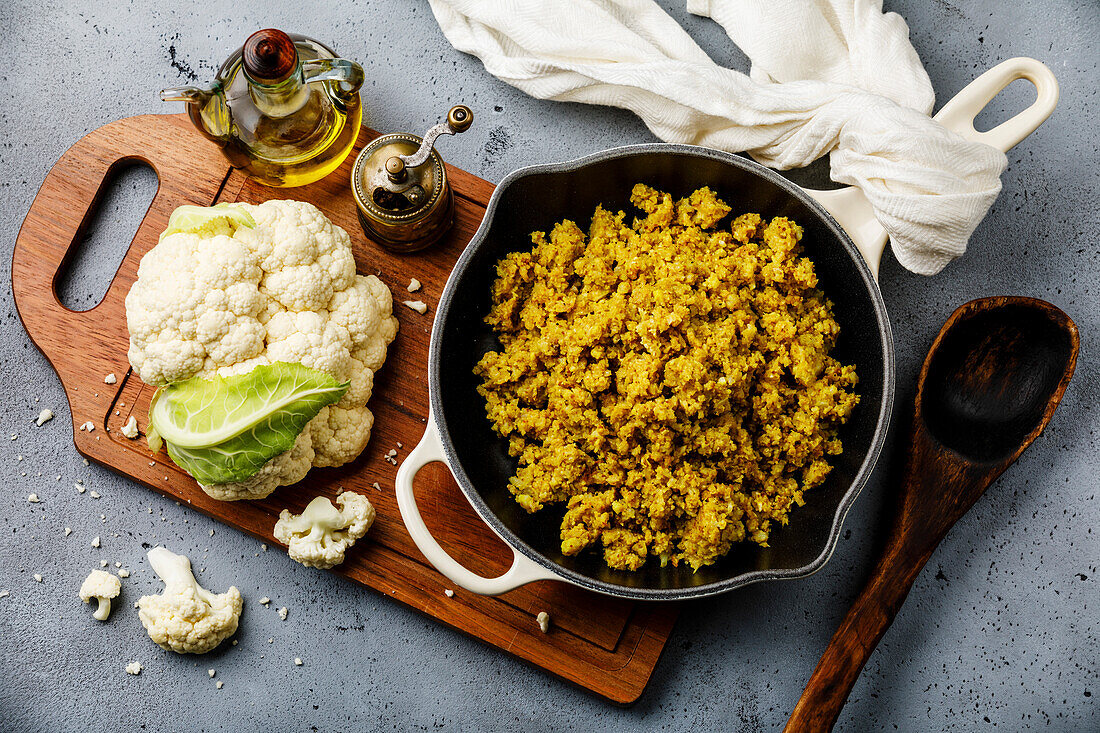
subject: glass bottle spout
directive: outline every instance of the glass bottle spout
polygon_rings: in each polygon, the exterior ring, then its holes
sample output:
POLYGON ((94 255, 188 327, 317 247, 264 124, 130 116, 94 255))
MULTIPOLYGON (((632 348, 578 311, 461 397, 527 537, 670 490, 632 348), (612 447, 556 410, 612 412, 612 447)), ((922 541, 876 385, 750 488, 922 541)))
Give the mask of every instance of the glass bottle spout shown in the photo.
POLYGON ((188 104, 187 112, 190 119, 197 129, 210 139, 222 144, 229 138, 231 127, 231 119, 225 102, 224 93, 217 81, 211 87, 203 88, 190 86, 164 89, 159 93, 162 101, 182 101, 188 104))
POLYGON ((209 98, 213 92, 212 90, 189 86, 184 87, 168 88, 160 90, 160 99, 165 102, 176 101, 182 101, 191 104, 203 105, 209 98))

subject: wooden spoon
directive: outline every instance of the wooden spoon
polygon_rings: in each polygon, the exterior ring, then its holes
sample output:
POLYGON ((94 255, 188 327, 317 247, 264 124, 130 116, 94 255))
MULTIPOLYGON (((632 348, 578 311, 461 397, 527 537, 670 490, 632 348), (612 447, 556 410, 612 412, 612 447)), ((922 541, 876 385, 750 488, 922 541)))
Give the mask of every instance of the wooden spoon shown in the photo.
POLYGON ((963 516, 988 487, 1046 427, 1073 374, 1080 341, 1076 327, 1064 312, 1041 300, 1018 297, 992 297, 969 302, 954 312, 938 334, 923 364, 918 383, 911 442, 891 532, 881 559, 821 658, 784 730, 793 733, 831 730, 862 668, 899 610, 919 572, 950 528, 963 516))

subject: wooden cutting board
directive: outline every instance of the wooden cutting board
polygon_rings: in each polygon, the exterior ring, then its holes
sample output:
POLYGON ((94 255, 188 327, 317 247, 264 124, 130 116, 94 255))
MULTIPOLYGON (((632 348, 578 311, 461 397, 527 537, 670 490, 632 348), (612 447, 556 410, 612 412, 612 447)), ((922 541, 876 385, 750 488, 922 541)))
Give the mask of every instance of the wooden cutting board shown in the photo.
MULTIPOLYGON (((14 299, 25 328, 61 378, 71 409, 76 448, 86 457, 278 547, 271 531, 281 508, 299 512, 318 492, 334 498, 340 486, 369 496, 378 517, 367 538, 359 542, 335 572, 618 704, 631 704, 642 694, 672 628, 678 608, 669 604, 649 604, 609 598, 553 581, 535 583, 498 597, 481 597, 456 588, 452 598, 444 595, 451 584, 424 560, 404 528, 393 491, 396 468, 384 459, 388 450, 397 449, 399 462, 420 439, 428 413, 426 364, 430 327, 438 298, 453 264, 481 222, 493 185, 464 171, 447 166, 456 196, 456 224, 444 242, 420 254, 394 255, 367 239, 358 224, 349 180, 355 152, 379 134, 364 127, 355 151, 339 170, 320 182, 294 189, 267 189, 230 168, 216 147, 193 129, 186 115, 148 115, 119 120, 90 133, 70 148, 48 174, 18 234, 12 265, 14 299), (124 301, 143 255, 154 246, 171 213, 179 205, 242 201, 256 204, 275 197, 311 201, 350 233, 358 271, 376 274, 393 291, 400 332, 376 381, 370 406, 376 417, 372 439, 360 459, 339 469, 314 469, 302 483, 280 489, 262 502, 220 502, 210 498, 163 454, 151 455, 143 439, 130 441, 118 431, 132 414, 144 431, 152 390, 129 369, 124 301), (55 291, 59 276, 81 239, 114 168, 133 161, 147 162, 157 173, 160 187, 100 305, 79 313, 63 307, 55 291), (399 304, 409 296, 426 301, 430 310, 423 316, 399 304), (534 616, 545 609, 554 620, 550 633, 540 633, 534 616), (405 289, 412 276, 423 282, 423 290, 412 296, 405 289), (97 427, 92 433, 77 428, 89 420, 97 427), (105 385, 104 376, 118 374, 118 384, 105 385)), ((445 549, 480 574, 495 576, 505 571, 512 553, 478 518, 445 468, 436 463, 419 472, 417 499, 428 524, 445 549)))

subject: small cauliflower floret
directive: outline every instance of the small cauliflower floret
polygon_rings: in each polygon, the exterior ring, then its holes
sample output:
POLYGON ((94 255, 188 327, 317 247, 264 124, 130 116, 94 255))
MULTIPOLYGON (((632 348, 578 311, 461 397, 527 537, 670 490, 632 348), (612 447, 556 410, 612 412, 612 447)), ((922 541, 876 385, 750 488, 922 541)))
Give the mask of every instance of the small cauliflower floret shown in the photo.
POLYGON ((140 619, 151 639, 164 649, 176 652, 201 654, 213 650, 236 631, 242 607, 242 599, 237 587, 230 587, 224 594, 213 594, 201 587, 193 575, 189 558, 174 554, 162 546, 149 550, 148 557, 151 566, 165 584, 165 590, 159 595, 144 596, 138 602, 140 619))
POLYGON ((287 544, 290 557, 303 565, 326 569, 344 562, 346 550, 367 532, 375 519, 375 510, 367 498, 352 492, 344 492, 337 497, 338 509, 324 496, 319 496, 312 500, 301 515, 293 515, 287 510, 283 510, 274 528, 274 535, 280 541, 287 544))
POLYGON ((315 454, 312 460, 313 466, 341 466, 357 457, 365 447, 369 440, 374 419, 373 415, 367 407, 345 408, 335 405, 324 407, 309 424, 309 429, 315 454))
POLYGON ((106 621, 111 611, 111 600, 119 595, 121 588, 121 583, 118 577, 102 570, 93 570, 87 577, 82 584, 79 591, 79 596, 84 603, 89 603, 92 599, 96 599, 98 603, 96 611, 92 614, 94 618, 100 621, 106 621))

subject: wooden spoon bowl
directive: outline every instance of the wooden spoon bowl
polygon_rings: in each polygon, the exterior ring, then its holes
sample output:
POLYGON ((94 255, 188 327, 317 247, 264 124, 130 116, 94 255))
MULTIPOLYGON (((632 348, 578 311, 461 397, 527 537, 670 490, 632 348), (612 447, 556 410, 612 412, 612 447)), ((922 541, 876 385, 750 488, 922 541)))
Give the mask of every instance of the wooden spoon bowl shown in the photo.
POLYGON ((943 332, 922 375, 919 408, 928 430, 942 445, 976 462, 995 461, 1017 456, 1042 428, 1061 395, 1059 384, 1068 380, 1066 368, 1072 369, 1077 347, 1077 332, 1065 314, 1040 300, 996 298, 973 302, 956 313, 954 324, 943 332))
POLYGON ((1073 374, 1079 346, 1077 327, 1065 313, 1045 301, 1019 297, 996 297, 971 301, 955 311, 938 334, 923 365, 917 387, 912 434, 894 521, 884 552, 864 588, 825 651, 785 728, 789 732, 831 730, 862 668, 898 612, 915 579, 943 537, 1005 469, 1014 462, 1047 425, 1073 374))

